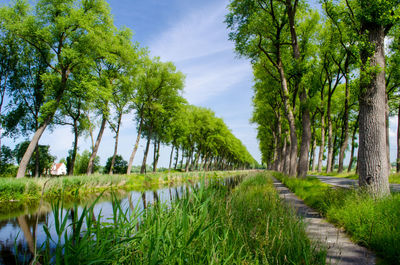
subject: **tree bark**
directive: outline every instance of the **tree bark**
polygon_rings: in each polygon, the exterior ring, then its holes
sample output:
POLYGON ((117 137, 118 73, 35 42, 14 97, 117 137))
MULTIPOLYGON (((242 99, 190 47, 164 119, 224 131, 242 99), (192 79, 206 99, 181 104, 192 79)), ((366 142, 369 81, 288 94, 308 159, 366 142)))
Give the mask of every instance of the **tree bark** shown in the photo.
POLYGON ((391 168, 390 157, 390 150, 389 133, 389 111, 388 100, 388 96, 387 93, 385 98, 386 100, 385 107, 386 105, 385 120, 386 130, 385 128, 386 136, 386 150, 388 166, 388 171, 390 175, 391 168))
POLYGON ((290 157, 291 149, 290 145, 289 136, 286 136, 285 139, 285 143, 284 141, 285 147, 285 151, 284 172, 287 176, 290 172, 290 157))
POLYGON ((117 128, 115 134, 116 132, 115 140, 114 151, 111 163, 111 168, 110 166, 109 174, 112 175, 113 173, 114 166, 118 148, 118 144, 120 128, 122 117, 122 113, 120 113, 118 119, 117 128))
POLYGON ((177 147, 176 152, 176 154, 174 166, 174 170, 177 170, 178 161, 179 157, 179 147, 177 147))
POLYGON ((155 154, 153 164, 153 172, 156 172, 157 170, 157 166, 159 158, 160 143, 160 140, 156 141, 155 140, 155 144, 154 146, 155 148, 154 152, 155 154))
POLYGON ((140 174, 146 173, 146 162, 149 150, 150 143, 151 139, 151 130, 150 130, 147 141, 146 148, 144 154, 143 160, 140 173, 142 173, 140 174))
POLYGON ((315 172, 316 160, 315 156, 316 154, 315 150, 316 152, 317 141, 318 140, 314 139, 313 146, 313 154, 312 167, 312 171, 315 172))
POLYGON ((47 118, 39 127, 36 131, 26 151, 25 152, 23 157, 20 162, 16 178, 21 178, 25 176, 26 170, 29 163, 29 161, 35 149, 38 144, 39 140, 54 114, 54 112, 52 116, 51 114, 51 118, 47 118))
POLYGON ((130 174, 131 172, 133 161, 138 148, 139 143, 141 135, 142 128, 143 124, 143 120, 141 117, 140 122, 137 137, 135 143, 135 145, 130 157, 127 170, 127 174, 130 174))
POLYGON ((283 94, 283 98, 285 111, 289 125, 290 139, 290 159, 289 174, 290 176, 294 176, 296 175, 297 165, 297 137, 296 132, 295 121, 293 113, 290 105, 289 98, 289 91, 287 86, 287 82, 283 67, 282 66, 280 62, 278 68, 280 76, 281 82, 281 86, 283 94))
POLYGON ((76 159, 76 157, 78 146, 79 133, 78 130, 77 123, 78 122, 74 121, 74 145, 71 160, 69 171, 69 175, 72 176, 74 173, 74 167, 76 159))
MULTIPOLYGON (((349 106, 350 90, 348 81, 347 70, 344 71, 346 71, 345 76, 345 96, 344 113, 343 117, 344 125, 342 131, 342 140, 343 140, 340 148, 339 159, 339 164, 338 171, 340 174, 343 170, 343 163, 345 155, 345 151, 346 151, 348 145, 349 131, 349 121, 348 123, 349 115, 349 106)), ((347 69, 346 65, 344 69, 347 69)))
POLYGON ((328 152, 327 161, 326 172, 329 173, 332 171, 332 159, 333 155, 332 128, 331 109, 331 97, 329 94, 328 99, 327 113, 328 125, 328 152))
POLYGON ((325 119, 324 112, 322 112, 321 115, 321 142, 319 150, 318 163, 318 172, 321 172, 322 170, 322 165, 323 157, 325 146, 325 119))
POLYGON ((40 167, 40 156, 39 149, 39 145, 38 142, 35 148, 36 153, 35 156, 35 178, 41 177, 40 176, 40 171, 39 173, 40 167))
POLYGON ((397 153, 396 170, 398 172, 400 172, 400 105, 399 103, 398 110, 398 120, 397 137, 397 153))
POLYGON ((168 169, 170 172, 172 163, 174 149, 174 145, 172 145, 170 156, 169 167, 168 169))
POLYGON ((300 150, 300 154, 298 166, 298 177, 305 178, 307 174, 309 168, 308 167, 308 156, 310 148, 311 138, 311 122, 309 109, 306 104, 307 98, 305 89, 303 87, 303 91, 300 94, 300 99, 303 104, 302 109, 302 140, 300 150))
POLYGON ((384 45, 385 31, 384 27, 376 25, 363 25, 364 31, 367 30, 369 41, 374 47, 374 51, 372 57, 366 49, 361 51, 361 58, 362 62, 359 101, 360 105, 359 118, 359 142, 358 157, 359 185, 367 190, 375 197, 382 197, 390 194, 388 178, 389 174, 386 148, 386 133, 385 135, 386 119, 385 115, 386 109, 385 103, 386 99, 385 68, 385 60, 384 45), (376 69, 381 69, 379 72, 370 74, 371 68, 376 69))
POLYGON ((354 159, 355 143, 356 139, 356 135, 358 127, 358 119, 357 117, 357 121, 354 128, 352 135, 352 141, 351 148, 350 159, 348 168, 348 172, 350 172, 351 171, 354 159))
POLYGON ((96 140, 96 142, 90 158, 89 161, 87 171, 87 175, 91 175, 93 173, 94 161, 96 157, 100 143, 102 138, 107 120, 104 114, 103 115, 101 126, 96 140))

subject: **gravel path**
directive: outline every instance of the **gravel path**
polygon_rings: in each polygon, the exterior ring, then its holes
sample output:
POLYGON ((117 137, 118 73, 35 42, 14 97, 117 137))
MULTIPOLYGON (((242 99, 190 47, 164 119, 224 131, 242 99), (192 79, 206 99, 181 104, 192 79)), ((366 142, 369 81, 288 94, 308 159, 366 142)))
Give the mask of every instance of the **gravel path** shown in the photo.
MULTIPOLYGON (((337 186, 345 188, 356 187, 358 187, 358 180, 343 178, 329 176, 311 175, 312 176, 316 177, 323 182, 334 186, 337 186)), ((390 184, 390 189, 391 187, 392 192, 400 192, 400 184, 390 184)))
POLYGON ((348 265, 352 264, 365 265, 375 264, 375 258, 374 254, 365 248, 358 245, 350 241, 346 234, 322 218, 318 212, 304 204, 304 202, 295 195, 279 181, 274 179, 274 185, 280 195, 288 204, 293 206, 297 210, 298 215, 302 216, 306 224, 306 231, 310 238, 325 245, 327 248, 327 264, 348 265))

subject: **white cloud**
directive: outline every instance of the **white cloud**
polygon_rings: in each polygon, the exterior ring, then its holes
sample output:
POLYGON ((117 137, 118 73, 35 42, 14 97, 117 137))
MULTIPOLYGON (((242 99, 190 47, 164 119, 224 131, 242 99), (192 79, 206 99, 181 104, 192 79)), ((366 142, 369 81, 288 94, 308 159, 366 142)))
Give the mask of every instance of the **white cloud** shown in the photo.
POLYGON ((226 12, 226 2, 220 2, 203 8, 190 13, 175 23, 160 36, 156 36, 150 46, 150 50, 152 54, 161 56, 164 59, 179 62, 204 56, 228 50, 232 50, 233 45, 227 41, 227 31, 223 23, 226 12))
POLYGON ((150 45, 150 50, 153 55, 160 55, 163 60, 169 60, 174 62, 179 70, 186 74, 185 96, 191 104, 200 104, 205 102, 210 98, 216 96, 229 89, 238 83, 249 78, 251 74, 251 64, 247 61, 236 59, 233 53, 234 45, 227 38, 228 32, 224 23, 227 2, 218 2, 190 13, 176 22, 161 35, 156 37, 150 45))

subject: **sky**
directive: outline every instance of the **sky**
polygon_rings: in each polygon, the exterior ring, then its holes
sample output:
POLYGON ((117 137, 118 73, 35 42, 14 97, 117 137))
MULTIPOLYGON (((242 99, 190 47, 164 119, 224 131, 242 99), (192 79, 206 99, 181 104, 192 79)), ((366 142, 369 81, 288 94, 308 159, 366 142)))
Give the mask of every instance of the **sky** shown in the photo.
MULTIPOLYGON (((260 162, 261 156, 258 146, 256 127, 249 122, 252 110, 251 101, 252 93, 252 69, 248 60, 238 58, 234 51, 234 44, 228 40, 228 32, 224 23, 228 1, 220 0, 149 0, 143 1, 121 0, 108 0, 116 27, 128 27, 134 32, 133 41, 138 41, 141 47, 147 47, 152 56, 159 56, 162 61, 172 61, 186 76, 184 96, 190 104, 209 108, 215 112, 216 116, 221 117, 236 137, 240 139, 254 158, 260 162)), ((50 152, 59 159, 65 158, 73 143, 73 136, 71 128, 66 126, 58 126, 54 130, 44 132, 39 144, 50 145, 50 152)), ((118 151, 127 161, 133 148, 136 137, 136 126, 133 112, 123 118, 118 151)), ((98 153, 101 159, 101 164, 105 164, 107 158, 113 155, 114 139, 109 128, 106 128, 98 153)), ((159 166, 168 166, 170 147, 162 147, 161 152, 159 166)), ((134 161, 135 166, 141 164, 145 140, 141 139, 140 146, 134 161)), ((86 149, 90 151, 90 138, 80 137, 79 153, 86 149)), ((13 146, 24 139, 4 139, 3 144, 13 146)), ((0 0, 1 5, 10 1, 0 0)))

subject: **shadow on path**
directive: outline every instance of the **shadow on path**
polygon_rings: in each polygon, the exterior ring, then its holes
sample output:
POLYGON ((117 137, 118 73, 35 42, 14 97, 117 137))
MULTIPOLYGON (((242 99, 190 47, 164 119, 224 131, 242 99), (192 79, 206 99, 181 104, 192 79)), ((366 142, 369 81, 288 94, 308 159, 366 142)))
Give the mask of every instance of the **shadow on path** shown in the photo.
POLYGON ((327 247, 327 256, 326 260, 327 264, 350 265, 350 264, 369 265, 375 264, 375 255, 367 249, 352 242, 350 240, 345 233, 341 231, 333 225, 327 222, 318 212, 304 204, 304 202, 295 195, 278 180, 274 179, 274 185, 283 200, 290 205, 296 210, 298 215, 302 216, 304 221, 306 224, 306 231, 310 239, 321 243, 327 247))
MULTIPOLYGON (((329 176, 313 175, 309 175, 317 178, 321 181, 327 184, 340 187, 347 188, 354 187, 358 187, 358 180, 343 178, 329 176)), ((392 192, 400 192, 400 184, 390 184, 390 188, 392 192)))

